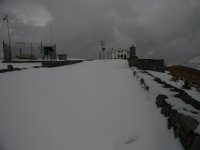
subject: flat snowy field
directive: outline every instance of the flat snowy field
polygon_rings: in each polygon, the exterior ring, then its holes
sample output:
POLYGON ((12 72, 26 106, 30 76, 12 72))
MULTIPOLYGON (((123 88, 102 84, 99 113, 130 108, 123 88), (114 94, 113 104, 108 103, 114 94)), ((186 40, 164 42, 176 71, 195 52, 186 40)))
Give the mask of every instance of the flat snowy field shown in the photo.
POLYGON ((160 110, 156 108, 155 101, 148 93, 144 92, 139 83, 138 79, 133 77, 133 72, 128 66, 127 61, 120 60, 104 61, 97 61, 85 62, 78 64, 54 68, 30 68, 25 70, 0 74, 0 148, 3 150, 79 150, 181 150, 183 149, 178 139, 175 139, 173 131, 167 129, 167 120, 160 114, 160 110))

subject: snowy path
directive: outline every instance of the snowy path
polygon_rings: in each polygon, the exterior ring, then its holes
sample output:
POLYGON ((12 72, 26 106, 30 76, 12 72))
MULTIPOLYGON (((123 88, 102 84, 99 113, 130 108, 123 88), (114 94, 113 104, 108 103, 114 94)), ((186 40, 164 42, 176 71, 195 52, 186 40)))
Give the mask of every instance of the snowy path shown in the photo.
POLYGON ((132 70, 128 68, 127 61, 119 60, 112 61, 100 61, 84 62, 80 64, 55 68, 44 68, 23 70, 19 72, 5 73, 0 75, 0 93, 1 97, 0 102, 0 147, 7 150, 76 150, 168 150, 183 150, 179 141, 174 139, 173 131, 167 130, 167 122, 156 107, 154 102, 141 88, 137 79, 133 78, 132 70))

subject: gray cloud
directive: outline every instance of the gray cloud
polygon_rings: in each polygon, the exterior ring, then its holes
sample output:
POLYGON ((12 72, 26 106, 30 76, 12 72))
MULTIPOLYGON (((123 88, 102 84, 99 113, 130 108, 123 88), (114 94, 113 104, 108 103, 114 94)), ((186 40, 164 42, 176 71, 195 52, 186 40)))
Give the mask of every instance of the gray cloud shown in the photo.
MULTIPOLYGON (((15 0, 14 2, 10 0, 0 2, 1 16, 7 11, 12 20, 11 24, 12 32, 12 41, 38 42, 43 41, 47 43, 50 42, 50 23, 53 27, 53 40, 57 45, 58 51, 68 53, 74 57, 96 58, 100 49, 99 42, 103 38, 107 44, 107 49, 116 48, 128 48, 132 43, 136 45, 138 55, 141 57, 156 58, 165 58, 168 63, 182 61, 184 60, 200 54, 199 48, 200 46, 200 17, 200 0, 167 0, 110 0, 75 0, 60 0, 54 1, 40 0, 15 0)), ((5 24, 0 21, 0 40, 7 39, 5 24)))

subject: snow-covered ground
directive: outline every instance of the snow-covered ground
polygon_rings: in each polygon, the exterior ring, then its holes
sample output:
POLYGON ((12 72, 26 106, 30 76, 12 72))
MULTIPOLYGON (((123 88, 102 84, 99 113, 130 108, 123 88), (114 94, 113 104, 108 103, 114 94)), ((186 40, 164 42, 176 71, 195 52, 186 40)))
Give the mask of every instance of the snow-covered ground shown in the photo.
MULTIPOLYGON (((158 83, 153 80, 154 78, 151 76, 141 72, 142 71, 135 68, 131 68, 137 72, 138 79, 139 78, 143 78, 148 86, 150 87, 149 90, 150 88, 148 95, 150 98, 151 99, 156 99, 156 96, 160 94, 163 94, 168 96, 168 100, 167 98, 166 101, 173 106, 172 108, 180 113, 191 117, 195 119, 200 123, 200 111, 191 106, 192 105, 187 104, 180 99, 173 96, 178 92, 173 92, 168 89, 164 88, 163 87, 162 85, 158 83), (191 112, 195 112, 197 114, 195 114, 191 112)), ((160 78, 161 80, 178 88, 181 88, 182 86, 182 81, 175 82, 171 81, 170 82, 171 75, 167 74, 168 73, 163 73, 152 71, 147 71, 150 73, 154 76, 160 78)), ((194 98, 195 97, 197 93, 195 91, 191 90, 187 90, 186 92, 192 97, 194 98), (188 92, 189 91, 191 92, 188 92), (193 94, 195 95, 192 95, 193 94)), ((196 133, 200 134, 200 124, 196 130, 196 133)), ((138 81, 139 83, 139 80, 138 81)))
POLYGON ((2 63, 2 60, 0 60, 0 69, 7 69, 7 65, 13 65, 14 68, 32 68, 34 66, 41 66, 41 63, 2 63))
MULTIPOLYGON (((149 72, 154 76, 159 78, 169 84, 170 84, 175 87, 180 88, 182 89, 182 86, 184 85, 184 81, 180 80, 179 80, 176 82, 172 81, 171 78, 172 80, 172 75, 168 74, 167 72, 165 73, 158 72, 152 71, 147 71, 149 72)), ((200 102, 200 94, 199 90, 198 92, 196 88, 192 87, 190 90, 186 89, 183 89, 183 90, 193 98, 200 102)))
POLYGON ((103 60, 99 61, 91 61, 73 65, 54 68, 32 68, 21 71, 0 74, 0 140, 0 147, 7 150, 56 150, 113 150, 181 150, 183 149, 178 139, 175 139, 173 131, 167 129, 167 120, 160 114, 160 110, 156 108, 154 94, 152 88, 150 90, 151 93, 144 92, 139 83, 138 79, 133 77, 133 72, 128 66, 127 61, 121 60, 114 60, 110 61, 103 60))

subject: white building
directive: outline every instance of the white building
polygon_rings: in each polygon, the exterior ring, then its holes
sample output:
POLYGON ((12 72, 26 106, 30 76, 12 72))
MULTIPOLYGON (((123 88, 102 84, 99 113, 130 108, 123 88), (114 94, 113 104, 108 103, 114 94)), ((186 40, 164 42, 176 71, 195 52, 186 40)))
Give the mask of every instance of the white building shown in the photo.
POLYGON ((111 59, 128 59, 129 57, 129 51, 124 49, 119 49, 117 50, 111 50, 111 59))

